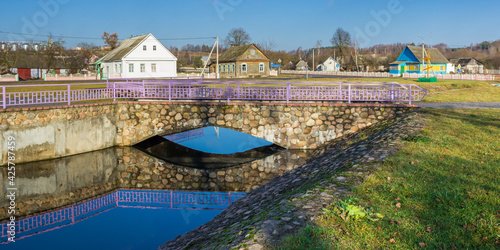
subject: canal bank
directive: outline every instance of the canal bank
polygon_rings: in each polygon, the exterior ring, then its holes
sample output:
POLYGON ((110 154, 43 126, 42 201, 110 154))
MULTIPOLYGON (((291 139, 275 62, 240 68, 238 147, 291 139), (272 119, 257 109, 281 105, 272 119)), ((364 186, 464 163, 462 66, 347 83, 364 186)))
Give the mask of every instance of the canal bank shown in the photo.
POLYGON ((381 162, 396 151, 403 141, 418 133, 425 123, 418 113, 411 112, 405 115, 363 130, 359 133, 351 134, 335 140, 321 148, 317 149, 304 165, 275 178, 268 183, 254 190, 228 208, 209 222, 198 228, 164 244, 161 249, 231 249, 236 248, 259 249, 276 245, 287 236, 300 230, 308 224, 313 222, 316 217, 322 214, 322 208, 346 195, 380 166, 381 162))

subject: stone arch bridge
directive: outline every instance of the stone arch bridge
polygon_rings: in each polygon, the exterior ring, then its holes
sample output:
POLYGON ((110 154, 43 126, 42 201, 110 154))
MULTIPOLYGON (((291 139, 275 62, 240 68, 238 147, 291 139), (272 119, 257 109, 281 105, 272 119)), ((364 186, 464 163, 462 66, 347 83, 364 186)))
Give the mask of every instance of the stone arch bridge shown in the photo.
POLYGON ((268 103, 261 102, 251 103, 181 102, 156 102, 118 101, 98 104, 81 104, 47 107, 13 108, 1 110, 0 136, 0 146, 2 144, 1 165, 7 165, 9 150, 8 143, 14 138, 16 145, 16 163, 28 162, 61 157, 117 146, 131 146, 155 135, 167 135, 207 126, 218 126, 232 129, 265 139, 285 148, 294 149, 314 149, 333 139, 398 115, 417 106, 412 105, 380 104, 360 104, 320 103, 302 104, 268 103))

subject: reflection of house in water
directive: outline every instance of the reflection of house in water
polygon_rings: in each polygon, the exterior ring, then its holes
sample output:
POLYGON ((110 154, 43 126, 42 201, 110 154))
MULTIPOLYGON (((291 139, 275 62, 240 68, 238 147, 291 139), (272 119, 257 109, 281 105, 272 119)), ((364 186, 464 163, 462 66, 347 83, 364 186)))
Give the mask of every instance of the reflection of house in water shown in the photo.
MULTIPOLYGON (((304 164, 308 154, 302 151, 283 151, 268 157, 234 167, 222 169, 197 169, 175 165, 153 157, 133 147, 113 148, 61 158, 17 165, 16 170, 16 185, 18 189, 15 201, 18 205, 17 218, 28 215, 57 208, 100 195, 108 193, 120 188, 129 189, 163 189, 192 191, 209 190, 214 191, 219 190, 243 192, 248 192, 270 181, 275 177, 304 164)), ((3 167, 0 171, 0 221, 10 217, 8 210, 7 190, 8 186, 7 169, 3 167)))

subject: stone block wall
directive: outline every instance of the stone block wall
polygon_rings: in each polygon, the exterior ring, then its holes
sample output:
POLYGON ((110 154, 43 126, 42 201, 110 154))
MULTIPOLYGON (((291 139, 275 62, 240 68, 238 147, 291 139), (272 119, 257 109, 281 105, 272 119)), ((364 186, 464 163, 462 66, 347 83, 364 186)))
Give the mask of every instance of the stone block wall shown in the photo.
POLYGON ((219 126, 243 132, 272 142, 288 149, 314 149, 333 139, 340 137, 347 133, 352 133, 383 120, 397 116, 415 107, 406 105, 362 104, 309 104, 259 103, 215 103, 191 102, 187 103, 177 102, 173 103, 163 102, 113 102, 115 103, 83 104, 49 107, 23 108, 0 110, 0 142, 1 148, 0 165, 7 165, 8 143, 9 136, 14 136, 16 143, 15 151, 16 155, 15 164, 20 163, 62 157, 117 146, 130 146, 155 135, 167 135, 207 126, 219 126))
POLYGON ((117 144, 121 146, 130 146, 154 135, 161 134, 171 134, 207 126, 219 126, 250 134, 289 149, 314 149, 333 139, 340 137, 347 133, 352 133, 383 120, 389 119, 410 110, 414 106, 402 105, 355 104, 351 105, 339 104, 267 104, 225 103, 221 104, 213 103, 138 103, 129 102, 118 104, 117 113, 117 144))

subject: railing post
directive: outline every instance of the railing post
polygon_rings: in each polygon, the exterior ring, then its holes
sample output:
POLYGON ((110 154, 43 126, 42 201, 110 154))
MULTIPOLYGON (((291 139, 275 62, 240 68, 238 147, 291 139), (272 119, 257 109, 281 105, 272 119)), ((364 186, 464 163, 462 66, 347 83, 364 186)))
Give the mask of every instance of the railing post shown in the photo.
POLYGON ((411 106, 412 102, 412 84, 410 84, 409 89, 409 103, 411 106))
POLYGON ((171 88, 171 82, 169 82, 169 102, 171 102, 172 91, 171 88))
POLYGON ((339 93, 338 97, 339 95, 339 100, 342 101, 343 100, 342 95, 342 84, 340 81, 339 86, 339 93))
POLYGON ((394 91, 394 83, 392 83, 391 86, 391 101, 394 101, 394 96, 395 98, 394 91))
POLYGON ((288 105, 290 98, 291 91, 290 87, 291 89, 290 83, 287 83, 287 89, 286 100, 288 105))
POLYGON ((191 82, 189 82, 188 85, 188 96, 191 100, 192 95, 191 94, 191 82))
POLYGON ((3 98, 3 109, 6 109, 6 87, 4 86, 2 86, 2 91, 3 95, 2 100, 3 98))
POLYGON ((240 84, 238 81, 238 86, 237 93, 238 99, 241 99, 240 84))
POLYGON ((70 89, 71 85, 69 83, 67 86, 67 91, 68 105, 72 104, 71 103, 70 89))
POLYGON ((348 103, 351 104, 351 84, 348 84, 348 103))

